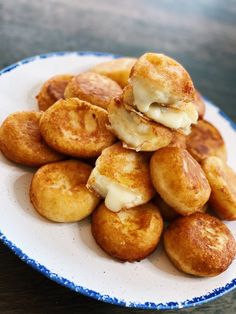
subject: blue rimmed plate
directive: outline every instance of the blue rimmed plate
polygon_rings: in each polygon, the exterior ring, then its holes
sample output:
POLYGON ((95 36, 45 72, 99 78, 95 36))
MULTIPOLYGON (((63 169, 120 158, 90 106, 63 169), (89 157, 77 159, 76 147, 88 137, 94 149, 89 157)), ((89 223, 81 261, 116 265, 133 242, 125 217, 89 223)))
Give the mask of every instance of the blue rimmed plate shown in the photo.
MULTIPOLYGON (((96 299, 115 304, 124 306, 148 309, 169 309, 193 306, 216 298, 233 289, 236 285, 236 261, 234 261, 227 271, 217 277, 209 278, 195 278, 179 272, 175 269, 166 257, 161 247, 148 258, 138 263, 122 263, 112 259, 103 252, 96 244, 91 235, 89 219, 71 224, 57 224, 46 221, 35 212, 30 203, 28 195, 29 186, 33 173, 31 169, 18 166, 8 161, 0 154, 0 171, 1 175, 0 186, 0 238, 17 255, 28 264, 49 278, 71 289, 96 299)), ((35 97, 44 81, 54 75, 64 73, 79 73, 100 62, 109 60, 116 57, 110 54, 87 52, 60 52, 36 56, 19 62, 2 70, 0 74, 0 123, 9 114, 16 111, 29 110, 38 110, 35 97)), ((234 156, 234 144, 236 140, 236 127, 222 111, 206 100, 207 106, 206 119, 216 125, 221 132, 226 142, 230 164, 236 171, 236 166, 233 162, 234 156)), ((228 226, 236 238, 236 222, 227 222, 228 226)))

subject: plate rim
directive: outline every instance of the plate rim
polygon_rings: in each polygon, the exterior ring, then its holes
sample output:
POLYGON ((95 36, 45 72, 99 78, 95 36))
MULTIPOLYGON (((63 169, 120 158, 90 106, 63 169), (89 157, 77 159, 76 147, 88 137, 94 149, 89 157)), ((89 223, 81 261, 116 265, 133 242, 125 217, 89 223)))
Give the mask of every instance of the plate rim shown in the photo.
MULTIPOLYGON (((236 286, 236 278, 233 279, 224 286, 215 289, 207 293, 207 294, 192 298, 181 302, 171 301, 164 303, 145 302, 143 303, 130 302, 107 295, 103 295, 96 291, 77 285, 71 281, 58 275, 49 270, 47 267, 32 259, 6 237, 0 229, 0 241, 6 246, 19 258, 28 265, 49 279, 71 290, 79 293, 85 296, 90 297, 96 300, 115 305, 132 308, 156 310, 169 310, 193 307, 199 305, 212 301, 225 294, 233 290, 236 286)), ((52 57, 57 57, 76 54, 79 56, 90 56, 103 57, 108 56, 114 59, 117 58, 122 57, 122 55, 104 52, 92 51, 59 51, 53 52, 39 54, 23 59, 0 70, 0 76, 1 76, 17 68, 18 67, 28 63, 33 62, 39 59, 46 59, 52 57)), ((231 128, 236 132, 236 123, 222 110, 211 102, 208 98, 204 97, 209 104, 218 109, 218 113, 229 123, 231 128)))

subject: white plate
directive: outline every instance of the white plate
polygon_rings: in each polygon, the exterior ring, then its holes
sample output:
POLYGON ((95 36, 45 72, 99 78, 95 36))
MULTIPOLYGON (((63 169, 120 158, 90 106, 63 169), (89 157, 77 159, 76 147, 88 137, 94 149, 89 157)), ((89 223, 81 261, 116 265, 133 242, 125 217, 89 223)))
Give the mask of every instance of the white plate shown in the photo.
MULTIPOLYGON (((20 167, 8 161, 0 154, 0 171, 1 175, 0 186, 0 221, 1 239, 7 245, 23 260, 49 278, 71 289, 96 299, 115 304, 146 309, 166 309, 193 306, 213 299, 233 289, 236 284, 236 261, 234 261, 227 271, 217 277, 209 278, 196 278, 182 274, 174 268, 165 255, 161 247, 149 257, 140 262, 130 263, 122 263, 107 256, 96 244, 91 235, 89 218, 79 223, 65 224, 50 223, 37 214, 30 203, 28 195, 29 185, 34 171, 25 167, 20 167)), ((59 52, 33 57, 19 62, 5 69, 0 72, 0 122, 12 112, 26 110, 37 110, 35 96, 43 82, 53 75, 63 73, 79 73, 100 62, 112 59, 114 55, 88 52, 59 52)), ((219 128, 226 142, 229 158, 229 164, 236 170, 234 149, 236 140, 235 125, 228 119, 224 113, 207 101, 207 109, 206 118, 219 128)), ((226 222, 228 226, 236 238, 236 222, 226 222)))

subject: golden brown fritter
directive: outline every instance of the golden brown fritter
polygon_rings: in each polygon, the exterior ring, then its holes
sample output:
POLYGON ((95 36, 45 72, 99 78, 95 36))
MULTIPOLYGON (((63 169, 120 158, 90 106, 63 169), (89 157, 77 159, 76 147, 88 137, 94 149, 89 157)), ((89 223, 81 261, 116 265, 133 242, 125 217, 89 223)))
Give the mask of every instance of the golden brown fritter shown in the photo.
POLYGON ((33 205, 40 214, 51 221, 60 222, 73 222, 78 221, 90 215, 97 205, 100 199, 97 197, 86 188, 86 182, 91 172, 92 168, 88 165, 79 161, 71 160, 48 164, 42 167, 37 171, 33 177, 30 190, 30 198, 33 205))
POLYGON ((193 85, 192 81, 187 71, 183 67, 183 66, 173 59, 167 56, 162 54, 152 53, 146 53, 140 57, 134 65, 131 72, 130 77, 131 84, 134 88, 136 81, 144 86, 149 91, 154 93, 148 96, 154 96, 153 102, 178 108, 181 106, 181 103, 188 103, 194 101, 195 97, 195 89, 193 85))
POLYGON ((87 101, 94 105, 98 106, 104 109, 107 109, 107 107, 113 98, 118 96, 122 93, 122 89, 116 82, 105 76, 96 73, 90 72, 84 72, 74 77, 67 86, 64 93, 65 99, 69 98, 76 97, 82 100, 87 101))
POLYGON ((236 173, 223 161, 220 158, 212 156, 205 159, 202 163, 202 167, 206 175, 212 190, 210 198, 210 204, 221 219, 230 220, 236 220, 236 173))
POLYGON ((174 208, 175 211, 182 215, 189 215, 195 212, 201 211, 202 208, 209 198, 211 190, 209 184, 203 171, 200 166, 185 149, 174 147, 164 147, 155 152, 152 156, 150 165, 151 169, 151 176, 153 184, 156 190, 168 205, 174 208))
POLYGON ((44 138, 49 145, 56 150, 68 155, 76 157, 94 157, 99 156, 103 149, 113 144, 115 140, 115 136, 107 129, 106 125, 109 124, 107 112, 103 109, 81 100, 77 98, 72 98, 64 100, 60 100, 45 112, 44 112, 40 121, 40 130, 44 138))
POLYGON ((196 107, 193 102, 195 101, 195 90, 191 78, 185 69, 176 61, 162 54, 152 53, 146 53, 139 58, 132 68, 129 80, 129 84, 125 87, 123 96, 124 102, 132 106, 141 113, 150 119, 171 129, 179 131, 186 135, 190 133, 191 129, 191 124, 195 124, 198 119, 198 113, 196 107))
POLYGON ((197 125, 192 126, 192 130, 190 134, 186 138, 186 145, 189 152, 196 160, 200 162, 207 157, 212 156, 218 156, 223 160, 227 160, 227 156, 226 147, 223 139, 219 131, 212 124, 205 120, 199 120, 197 125))
POLYGON ((130 106, 123 103, 123 98, 117 98, 112 101, 108 107, 108 118, 111 125, 111 129, 122 142, 124 147, 138 151, 154 151, 162 147, 167 146, 171 142, 172 138, 172 131, 162 125, 152 121, 139 114, 134 108, 130 106))
POLYGON ((158 208, 151 203, 147 203, 147 204, 132 208, 115 213, 107 209, 105 205, 101 204, 94 212, 92 216, 92 233, 96 241, 101 248, 110 255, 123 261, 139 261, 145 258, 155 250, 159 242, 163 228, 163 222, 160 214, 158 208))
POLYGON ((218 219, 209 215, 200 213, 196 213, 186 217, 179 218, 170 224, 164 234, 164 244, 165 250, 170 259, 177 268, 183 272, 197 276, 215 276, 225 271, 232 262, 236 252, 236 245, 235 240, 229 229, 218 219))
POLYGON ((20 164, 30 166, 40 166, 51 162, 60 160, 64 159, 64 156, 50 148, 43 139, 40 133, 39 126, 39 121, 42 114, 38 112, 18 112, 12 114, 8 116, 2 124, 0 128, 0 149, 6 158, 20 164))
POLYGON ((154 189, 151 182, 149 163, 150 157, 144 153, 138 153, 134 151, 123 148, 120 142, 119 142, 103 150, 101 155, 96 162, 96 166, 93 170, 90 176, 87 184, 88 188, 105 198, 105 204, 110 210, 117 211, 124 208, 128 208, 140 205, 148 202, 154 196, 154 189))
POLYGON ((100 63, 96 65, 92 68, 90 70, 91 72, 95 72, 106 76, 117 82, 122 88, 126 86, 128 83, 128 81, 131 69, 136 61, 138 59, 125 57, 126 58, 120 58, 116 59, 106 62, 100 63))
POLYGON ((66 87, 69 82, 73 77, 73 75, 67 74, 63 74, 61 75, 57 75, 52 77, 44 83, 39 93, 36 97, 38 102, 39 109, 43 111, 45 111, 46 110, 58 100, 62 98, 64 98, 64 92, 66 87))

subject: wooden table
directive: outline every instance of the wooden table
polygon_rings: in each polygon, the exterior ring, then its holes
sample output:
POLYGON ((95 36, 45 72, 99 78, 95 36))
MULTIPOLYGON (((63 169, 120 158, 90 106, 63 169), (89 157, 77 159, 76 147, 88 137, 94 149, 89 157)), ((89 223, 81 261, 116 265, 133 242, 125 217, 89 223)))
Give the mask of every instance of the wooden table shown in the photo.
MULTIPOLYGON (((176 1, 172 0, 161 1, 149 0, 145 1, 131 0, 127 1, 91 0, 82 1, 74 0, 43 0, 37 1, 17 0, 0 1, 0 68, 32 55, 51 51, 72 50, 88 50, 112 52, 124 55, 138 56, 147 51, 163 52, 179 60, 189 71, 198 89, 227 113, 236 120, 235 100, 236 96, 236 2, 232 0, 225 2, 218 0, 197 0, 193 1, 183 0, 176 1)), ((50 281, 23 263, 8 250, 4 245, 0 244, 0 314, 69 313, 145 313, 149 311, 122 308, 96 301, 70 291, 50 281)), ((179 313, 236 313, 236 290, 217 300, 194 309, 182 310, 179 313)))

